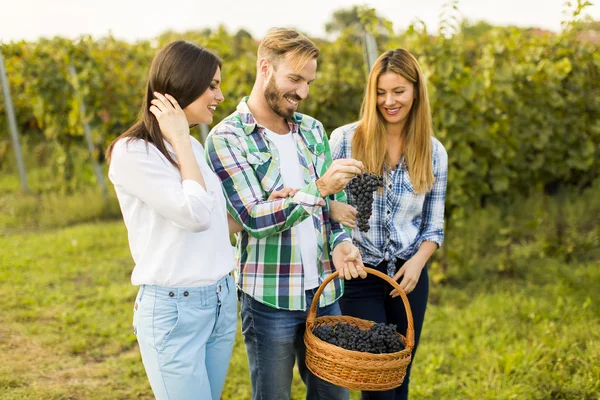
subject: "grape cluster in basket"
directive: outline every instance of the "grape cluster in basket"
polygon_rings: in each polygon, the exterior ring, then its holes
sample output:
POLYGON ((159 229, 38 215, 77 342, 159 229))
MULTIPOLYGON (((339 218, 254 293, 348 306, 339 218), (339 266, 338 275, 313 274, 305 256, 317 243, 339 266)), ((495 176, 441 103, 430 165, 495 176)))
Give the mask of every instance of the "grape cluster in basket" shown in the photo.
POLYGON ((332 325, 321 325, 313 329, 313 333, 317 338, 334 345, 349 350, 379 354, 386 353, 393 353, 398 352, 404 349, 404 344, 401 339, 396 333, 396 325, 391 324, 377 323, 372 325, 370 329, 362 330, 355 326, 339 322, 332 325))
POLYGON ((361 232, 367 232, 370 228, 369 223, 368 222, 372 213, 372 206, 374 199, 373 193, 380 187, 384 186, 383 176, 372 173, 365 173, 355 177, 348 183, 347 188, 354 206, 357 208, 357 226, 361 232))

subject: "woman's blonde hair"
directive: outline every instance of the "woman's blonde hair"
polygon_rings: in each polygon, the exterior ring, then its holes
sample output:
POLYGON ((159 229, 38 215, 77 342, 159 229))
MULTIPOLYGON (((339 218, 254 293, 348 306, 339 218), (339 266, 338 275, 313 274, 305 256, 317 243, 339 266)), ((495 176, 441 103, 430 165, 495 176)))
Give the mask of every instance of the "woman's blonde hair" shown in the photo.
POLYGON ((418 62, 414 56, 406 50, 402 49, 389 50, 378 58, 370 71, 361 110, 360 120, 354 134, 352 145, 353 158, 362 161, 369 172, 383 173, 387 152, 386 129, 385 120, 377 108, 377 90, 379 77, 384 74, 390 72, 400 75, 413 84, 415 97, 402 132, 404 152, 410 178, 414 188, 419 193, 424 193, 430 190, 434 182, 432 159, 432 148, 431 137, 433 133, 430 107, 425 79, 418 62))
POLYGON ((261 43, 258 48, 258 61, 262 58, 267 59, 276 68, 284 60, 291 61, 294 71, 299 71, 312 59, 316 59, 319 55, 319 51, 312 41, 302 34, 292 29, 280 28, 271 28, 261 43))

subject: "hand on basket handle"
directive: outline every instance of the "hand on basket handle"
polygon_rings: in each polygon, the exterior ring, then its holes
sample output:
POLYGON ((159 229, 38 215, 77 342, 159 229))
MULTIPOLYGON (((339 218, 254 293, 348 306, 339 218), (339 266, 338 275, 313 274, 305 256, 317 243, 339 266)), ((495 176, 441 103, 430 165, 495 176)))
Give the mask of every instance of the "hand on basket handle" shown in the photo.
POLYGON ((334 248, 332 256, 334 265, 339 274, 339 278, 348 280, 360 277, 364 279, 367 275, 367 273, 364 269, 362 258, 358 249, 350 241, 345 241, 340 243, 334 248))

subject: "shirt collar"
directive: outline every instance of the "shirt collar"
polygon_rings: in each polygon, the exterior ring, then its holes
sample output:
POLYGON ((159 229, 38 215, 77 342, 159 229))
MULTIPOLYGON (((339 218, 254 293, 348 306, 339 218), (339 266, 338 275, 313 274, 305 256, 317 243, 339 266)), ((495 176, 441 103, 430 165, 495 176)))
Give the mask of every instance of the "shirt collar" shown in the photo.
MULTIPOLYGON (((246 96, 241 100, 236 109, 239 115, 242 125, 244 132, 248 135, 252 134, 256 129, 258 127, 264 129, 264 127, 257 122, 253 116, 249 108, 247 102, 250 96, 246 96)), ((287 121, 290 127, 290 132, 297 132, 302 119, 300 114, 296 113, 287 121)))

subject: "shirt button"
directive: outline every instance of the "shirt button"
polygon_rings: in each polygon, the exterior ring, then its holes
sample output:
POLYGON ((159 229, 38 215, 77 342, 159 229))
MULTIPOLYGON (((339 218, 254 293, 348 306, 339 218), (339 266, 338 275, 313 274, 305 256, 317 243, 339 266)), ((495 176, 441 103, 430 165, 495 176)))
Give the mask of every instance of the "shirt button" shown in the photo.
POLYGON ((190 292, 186 291, 182 294, 187 297, 189 294, 189 293, 190 292))
POLYGON ((388 209, 387 212, 388 215, 391 214, 391 210, 388 209))
POLYGON ((172 297, 174 296, 174 292, 169 292, 169 296, 172 297))

